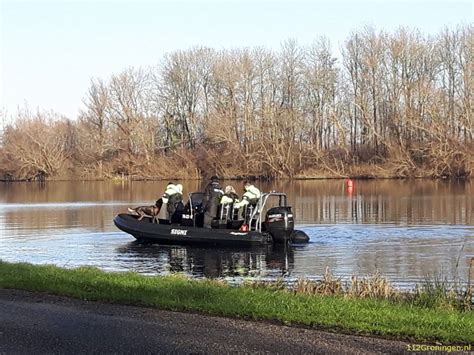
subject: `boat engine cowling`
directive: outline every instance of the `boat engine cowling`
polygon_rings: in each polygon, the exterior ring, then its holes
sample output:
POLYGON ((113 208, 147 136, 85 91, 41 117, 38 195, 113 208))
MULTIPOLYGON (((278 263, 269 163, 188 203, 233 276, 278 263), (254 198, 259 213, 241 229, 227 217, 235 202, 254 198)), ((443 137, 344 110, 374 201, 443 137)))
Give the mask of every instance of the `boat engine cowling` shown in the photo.
POLYGON ((273 207, 268 210, 266 214, 265 221, 265 228, 266 232, 270 233, 274 241, 275 242, 280 243, 287 242, 291 237, 292 233, 294 229, 294 223, 293 214, 291 210, 291 206, 280 206, 278 207, 273 207))

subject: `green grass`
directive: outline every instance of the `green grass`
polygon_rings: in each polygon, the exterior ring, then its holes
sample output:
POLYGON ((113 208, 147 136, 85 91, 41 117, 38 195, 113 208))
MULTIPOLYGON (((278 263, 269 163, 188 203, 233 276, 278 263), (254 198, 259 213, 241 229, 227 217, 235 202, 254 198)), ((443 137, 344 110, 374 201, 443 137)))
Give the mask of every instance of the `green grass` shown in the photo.
POLYGON ((273 320, 288 324, 294 324, 358 334, 368 334, 422 341, 438 340, 444 343, 474 343, 474 311, 463 311, 435 306, 429 307, 416 305, 405 301, 396 301, 368 298, 349 298, 341 296, 308 295, 267 287, 253 287, 249 285, 233 287, 218 281, 208 280, 193 280, 179 276, 146 276, 135 273, 110 273, 87 267, 75 269, 63 269, 53 266, 42 266, 20 263, 8 263, 0 261, 0 288, 20 289, 74 297, 86 300, 95 300, 154 307, 171 310, 200 312, 208 314, 236 317, 259 320, 273 320))

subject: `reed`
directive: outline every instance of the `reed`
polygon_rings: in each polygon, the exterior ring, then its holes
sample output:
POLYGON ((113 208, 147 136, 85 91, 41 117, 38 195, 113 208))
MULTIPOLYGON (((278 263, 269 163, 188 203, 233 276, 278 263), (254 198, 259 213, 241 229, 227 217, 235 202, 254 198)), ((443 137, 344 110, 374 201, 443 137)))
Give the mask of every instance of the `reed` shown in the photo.
POLYGON ((294 292, 296 293, 314 295, 318 294, 321 295, 345 295, 345 287, 343 282, 340 278, 336 278, 332 273, 328 267, 326 267, 326 270, 322 280, 314 281, 302 278, 298 280, 294 288, 294 292))
MULTIPOLYGON (((469 281, 466 285, 459 281, 450 282, 440 274, 426 279, 423 283, 416 285, 414 290, 400 290, 395 287, 382 275, 378 271, 374 274, 363 277, 352 275, 349 281, 345 281, 340 277, 334 276, 328 267, 325 272, 321 280, 309 280, 304 278, 298 279, 295 285, 289 288, 296 294, 318 295, 325 296, 342 296, 346 298, 356 298, 383 299, 395 302, 402 302, 422 307, 431 308, 440 308, 464 311, 468 311, 473 309, 473 288, 469 281)), ((273 283, 260 283, 259 288, 267 287, 274 290, 275 286, 273 283)))
POLYGON ((406 300, 418 306, 430 308, 439 308, 452 309, 464 311, 472 310, 474 306, 473 301, 473 288, 470 284, 464 285, 457 280, 453 282, 450 282, 441 275, 437 275, 432 278, 427 278, 421 285, 417 285, 414 292, 405 295, 406 300))
POLYGON ((347 291, 347 295, 351 297, 364 298, 398 299, 400 292, 395 289, 386 278, 377 271, 375 274, 364 277, 361 278, 355 275, 352 276, 350 286, 347 291))

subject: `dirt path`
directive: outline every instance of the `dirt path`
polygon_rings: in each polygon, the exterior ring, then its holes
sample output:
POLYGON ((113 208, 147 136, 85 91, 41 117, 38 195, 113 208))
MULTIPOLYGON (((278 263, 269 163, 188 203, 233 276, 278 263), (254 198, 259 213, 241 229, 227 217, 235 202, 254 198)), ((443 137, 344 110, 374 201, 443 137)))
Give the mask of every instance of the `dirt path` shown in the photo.
POLYGON ((95 353, 99 354, 112 353, 172 353, 177 354, 214 353, 304 354, 355 353, 403 353, 407 348, 407 343, 366 337, 337 334, 320 331, 275 325, 266 323, 167 311, 129 306, 125 306, 83 301, 62 297, 32 293, 21 291, 0 289, 0 354, 21 353, 49 354, 66 353, 95 353))

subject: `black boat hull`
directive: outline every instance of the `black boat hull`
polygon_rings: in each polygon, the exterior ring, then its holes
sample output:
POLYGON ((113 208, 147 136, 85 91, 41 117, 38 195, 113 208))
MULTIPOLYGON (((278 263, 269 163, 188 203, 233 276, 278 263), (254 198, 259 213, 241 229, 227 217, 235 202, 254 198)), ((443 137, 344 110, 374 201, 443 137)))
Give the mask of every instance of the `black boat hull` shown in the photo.
POLYGON ((148 240, 164 244, 197 244, 220 245, 243 245, 252 246, 265 245, 272 242, 271 236, 265 233, 261 233, 254 231, 243 232, 238 230, 220 229, 210 229, 195 227, 151 223, 150 219, 146 218, 140 221, 134 216, 127 214, 118 214, 114 219, 114 224, 121 230, 133 236, 138 240, 148 240))

